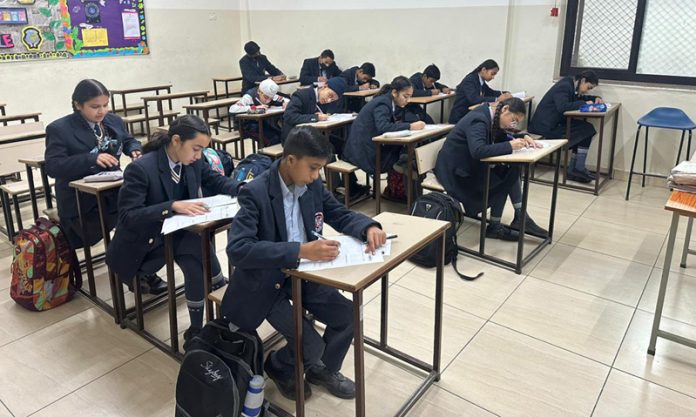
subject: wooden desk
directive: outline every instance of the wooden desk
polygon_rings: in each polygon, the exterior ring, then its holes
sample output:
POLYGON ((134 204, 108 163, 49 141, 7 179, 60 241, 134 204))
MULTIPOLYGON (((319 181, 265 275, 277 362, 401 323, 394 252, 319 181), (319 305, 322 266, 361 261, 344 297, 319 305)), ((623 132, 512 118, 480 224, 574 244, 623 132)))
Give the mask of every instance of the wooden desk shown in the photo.
POLYGON ((548 146, 541 149, 530 149, 523 152, 515 152, 511 154, 481 159, 486 165, 486 170, 484 182, 483 208, 480 226, 480 238, 478 251, 459 246, 459 250, 479 258, 513 269, 517 274, 521 274, 522 268, 548 244, 552 242, 554 226, 560 165, 560 152, 567 143, 567 139, 544 140, 548 146), (523 169, 522 215, 519 235, 516 260, 514 263, 485 253, 485 233, 487 225, 487 212, 490 182, 491 167, 496 164, 521 165, 523 169), (557 153, 551 201, 548 231, 548 237, 543 240, 524 258, 524 241, 528 202, 530 167, 541 159, 553 153, 557 153))
POLYGON ((33 169, 38 169, 40 173, 47 208, 49 209, 53 208, 51 187, 50 186, 48 176, 45 171, 45 161, 43 155, 39 156, 18 158, 18 162, 26 165, 26 171, 34 219, 39 217, 33 172, 33 169))
POLYGON ((14 121, 19 121, 23 124, 25 124, 27 120, 32 120, 35 122, 39 122, 39 119, 42 113, 38 112, 29 113, 10 115, 4 115, 0 116, 0 122, 4 126, 8 126, 8 123, 14 121))
POLYGON ((360 109, 366 102, 368 97, 373 97, 381 90, 378 88, 375 89, 369 89, 353 91, 344 93, 344 109, 348 109, 348 102, 351 98, 355 98, 360 99, 360 109))
POLYGON ((10 143, 17 142, 45 137, 45 128, 43 122, 32 122, 30 123, 26 123, 15 125, 0 126, 0 144, 10 143))
POLYGON ((407 207, 410 211, 414 198, 413 193, 413 169, 415 158, 414 148, 420 143, 429 139, 446 134, 455 127, 451 124, 442 124, 440 125, 428 125, 436 127, 412 132, 411 136, 403 137, 386 137, 382 135, 373 138, 376 150, 375 169, 374 174, 376 209, 378 215, 381 211, 381 147, 384 145, 399 145, 406 146, 407 150, 407 207))
MULTIPOLYGON (((265 147, 265 144, 263 132, 263 122, 264 120, 276 117, 282 117, 286 109, 279 107, 272 107, 266 110, 266 113, 261 114, 239 113, 234 115, 235 118, 241 120, 249 120, 258 122, 258 133, 257 142, 254 146, 254 152, 265 147)), ((240 137, 244 138, 244 132, 243 123, 239 123, 239 129, 240 137)))
POLYGON ((382 213, 374 218, 389 232, 398 234, 398 238, 392 241, 391 254, 383 263, 371 264, 309 272, 302 272, 295 270, 284 270, 292 279, 292 292, 295 340, 295 363, 297 387, 296 394, 296 417, 304 417, 304 394, 303 383, 304 375, 302 322, 303 318, 302 297, 302 284, 304 280, 325 285, 352 293, 353 303, 355 379, 356 391, 356 416, 366 416, 365 398, 364 344, 402 361, 426 373, 426 378, 414 393, 398 411, 397 416, 404 416, 433 383, 440 379, 443 297, 443 276, 445 233, 450 226, 449 222, 428 219, 392 213, 382 213), (441 242, 437 245, 435 279, 436 283, 433 358, 432 364, 428 364, 390 346, 387 340, 389 273, 426 245, 435 241, 441 242), (380 279, 381 291, 380 341, 365 337, 363 331, 363 291, 380 279))
POLYGON ((213 85, 213 89, 214 95, 216 100, 219 99, 218 88, 218 83, 224 83, 225 96, 223 97, 227 98, 231 95, 242 95, 246 92, 240 90, 231 92, 229 89, 229 83, 233 82, 242 81, 243 77, 240 76, 236 77, 212 77, 213 85))
MULTIPOLYGON (((566 118, 566 137, 570 142, 571 123, 573 119, 599 119, 599 133, 597 147, 597 160, 594 172, 596 178, 594 181, 594 186, 584 186, 567 183, 567 174, 565 169, 563 172, 563 180, 561 186, 565 188, 578 190, 592 193, 597 196, 601 188, 603 188, 607 181, 613 178, 614 160, 614 155, 617 135, 619 110, 621 106, 621 102, 609 103, 612 106, 605 112, 590 112, 570 111, 563 113, 566 118), (601 172, 602 151, 604 138, 604 126, 607 120, 613 116, 613 121, 612 136, 610 144, 609 166, 607 172, 601 172)), ((567 167, 568 163, 568 151, 566 148, 564 159, 564 166, 567 167)))
POLYGON ((125 89, 114 89, 110 90, 111 96, 111 107, 114 112, 123 111, 125 116, 127 116, 129 110, 136 110, 134 109, 130 109, 126 101, 126 97, 128 94, 132 94, 149 92, 153 92, 159 96, 161 90, 163 92, 171 93, 172 84, 163 84, 161 85, 157 85, 146 87, 141 87, 125 89), (116 108, 116 96, 121 96, 121 109, 116 108))
MULTIPOLYGON (((220 107, 229 107, 237 102, 242 98, 236 97, 234 98, 227 98, 219 99, 186 105, 182 106, 187 110, 187 114, 196 114, 200 111, 202 114, 203 120, 208 121, 210 117, 210 110, 216 109, 216 116, 219 120, 221 117, 219 111, 220 107)), ((230 122, 229 130, 232 130, 232 123, 230 122)), ((225 114, 228 114, 227 108, 225 114)))
POLYGON ((427 113, 427 105, 433 103, 440 102, 440 123, 443 123, 444 119, 444 101, 448 99, 452 98, 456 95, 453 90, 451 93, 433 96, 411 97, 409 100, 409 104, 418 104, 423 106, 423 110, 427 113))
POLYGON ((188 99, 190 104, 194 104, 196 96, 197 97, 205 99, 209 91, 205 90, 195 90, 191 91, 163 94, 151 96, 146 96, 142 97, 145 112, 146 124, 145 123, 147 137, 149 138, 151 133, 149 110, 149 102, 156 102, 158 126, 163 126, 165 117, 163 105, 163 101, 169 101, 169 111, 173 110, 172 101, 178 99, 188 99))
POLYGON ((655 356, 657 337, 659 337, 696 349, 696 340, 688 338, 660 329, 660 324, 668 281, 679 222, 679 217, 683 216, 688 218, 688 225, 682 257, 681 267, 686 267, 686 256, 690 253, 689 244, 694 217, 696 217, 696 194, 689 193, 678 191, 673 191, 665 205, 664 209, 672 212, 672 218, 663 265, 662 275, 659 287, 658 295, 653 323, 648 350, 648 354, 655 356))
MULTIPOLYGON (((80 197, 81 193, 89 194, 95 196, 97 201, 97 205, 104 244, 105 254, 110 242, 110 232, 106 223, 105 216, 106 211, 104 195, 110 192, 118 192, 123 182, 122 180, 110 182, 86 182, 82 179, 69 182, 70 187, 74 188, 76 197, 79 218, 82 230, 82 236, 86 236, 87 232, 83 218, 80 197)), ((93 263, 90 245, 84 244, 83 249, 85 256, 85 264, 88 276, 89 290, 89 294, 82 290, 80 291, 104 310, 114 317, 115 322, 119 324, 121 320, 121 312, 119 308, 118 293, 116 290, 116 278, 110 268, 107 269, 112 301, 112 305, 108 304, 98 297, 96 291, 93 263)))

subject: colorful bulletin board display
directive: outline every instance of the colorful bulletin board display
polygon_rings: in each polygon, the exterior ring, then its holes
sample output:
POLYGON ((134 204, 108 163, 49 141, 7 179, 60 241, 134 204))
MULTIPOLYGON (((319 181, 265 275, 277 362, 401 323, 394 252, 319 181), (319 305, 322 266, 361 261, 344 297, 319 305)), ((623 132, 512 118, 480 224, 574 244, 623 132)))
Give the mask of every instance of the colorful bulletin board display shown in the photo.
POLYGON ((149 54, 147 43, 144 9, 144 0, 0 0, 0 61, 19 61, 49 59, 79 58, 149 54))

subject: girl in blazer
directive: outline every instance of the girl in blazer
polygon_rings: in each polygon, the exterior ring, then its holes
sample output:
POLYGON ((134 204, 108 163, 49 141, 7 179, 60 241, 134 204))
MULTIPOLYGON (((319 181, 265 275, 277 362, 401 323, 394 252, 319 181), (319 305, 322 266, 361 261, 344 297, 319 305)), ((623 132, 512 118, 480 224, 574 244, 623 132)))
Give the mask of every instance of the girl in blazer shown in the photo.
MULTIPOLYGON (((468 216, 475 217, 485 209, 482 204, 484 190, 485 164, 479 161, 483 158, 509 154, 514 150, 537 145, 529 136, 521 138, 513 138, 507 134, 505 130, 513 130, 525 119, 526 107, 522 99, 512 98, 499 103, 494 107, 484 105, 472 111, 459 122, 447 137, 437 159, 435 170, 436 176, 448 194, 460 201, 463 205, 468 216)), ((520 226, 522 198, 519 169, 515 166, 496 165, 491 171, 488 201, 491 208, 490 223, 486 230, 486 237, 517 241, 520 226), (514 219, 510 226, 502 225, 501 220, 506 200, 509 196, 515 210, 514 219)), ((540 227, 527 214, 525 228, 527 233, 545 238, 549 233, 540 227)))
MULTIPOLYGON (((566 77, 558 81, 544 96, 537 107, 529 125, 529 132, 540 134, 548 138, 561 138, 566 136, 566 121, 563 113, 567 111, 579 110, 581 106, 587 103, 602 103, 601 97, 586 94, 599 84, 598 76, 592 71, 584 71, 572 77, 566 77)), ((592 124, 584 120, 572 119, 568 146, 572 151, 572 157, 567 169, 567 178, 576 182, 588 183, 595 179, 593 174, 587 170, 585 164, 588 152, 592 139, 596 132, 592 124)))
MULTIPOLYGON (((349 136, 344 149, 344 155, 347 160, 369 174, 374 174, 375 158, 375 145, 371 138, 390 132, 404 130, 422 130, 425 126, 425 122, 417 121, 410 123, 397 120, 396 114, 398 109, 404 108, 413 94, 413 88, 409 79, 404 76, 397 76, 391 83, 383 85, 377 96, 363 107, 351 127, 349 136)), ((382 146, 381 153, 381 172, 388 172, 398 160, 403 148, 402 146, 392 145, 382 146)))
MULTIPOLYGON (((197 215, 205 213, 207 209, 203 203, 185 200, 201 197, 201 187, 205 187, 217 194, 236 195, 239 183, 214 171, 202 156, 202 150, 208 146, 210 141, 210 130, 203 120, 193 115, 185 115, 178 118, 170 125, 168 133, 157 134, 143 149, 143 156, 126 168, 118 202, 119 215, 116 234, 107 251, 107 264, 122 281, 127 283, 140 273, 152 274, 165 266, 164 239, 161 231, 163 220, 176 214, 187 215, 197 215)), ((186 342, 202 328, 204 298, 202 268, 201 242, 198 235, 185 230, 174 232, 174 259, 184 273, 185 281, 185 293, 192 326, 183 334, 186 342)), ((213 253, 212 257, 213 289, 224 285, 224 280, 219 263, 213 253)))
POLYGON ((503 101, 512 97, 509 92, 503 92, 495 90, 489 87, 487 83, 493 80, 499 71, 499 67, 495 60, 489 59, 481 64, 468 74, 456 88, 456 93, 455 102, 452 108, 449 119, 449 124, 455 124, 469 112, 469 107, 473 105, 488 102, 503 101))

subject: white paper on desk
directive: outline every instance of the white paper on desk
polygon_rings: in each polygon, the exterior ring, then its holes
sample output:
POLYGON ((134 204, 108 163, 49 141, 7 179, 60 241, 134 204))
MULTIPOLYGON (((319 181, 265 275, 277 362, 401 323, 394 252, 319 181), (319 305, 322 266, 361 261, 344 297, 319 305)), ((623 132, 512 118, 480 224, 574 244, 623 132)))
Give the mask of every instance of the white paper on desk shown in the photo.
POLYGON ((161 233, 165 235, 197 224, 224 219, 233 218, 239 210, 239 206, 236 199, 228 196, 218 195, 218 196, 189 200, 186 201, 200 201, 205 203, 209 209, 207 213, 195 216, 181 215, 175 215, 164 220, 161 233), (226 199, 228 204, 222 204, 226 199))
POLYGON ((336 114, 332 114, 328 117, 328 121, 343 121, 348 120, 355 119, 357 116, 352 113, 334 113, 336 114))
POLYGON ((438 96, 446 96, 449 94, 447 93, 440 92, 439 94, 438 92, 438 96))
POLYGON ((513 150, 513 153, 526 153, 535 151, 541 149, 547 148, 551 145, 550 144, 543 141, 535 141, 536 145, 541 145, 541 148, 534 148, 530 147, 526 148, 522 148, 517 150, 513 150))
POLYGON ((424 128, 424 130, 434 130, 442 128, 446 125, 443 124, 426 124, 424 128))
POLYGON ((399 131, 387 132, 383 134, 383 136, 388 138, 405 137, 412 136, 413 132, 409 130, 401 130, 399 131))
POLYGON ((373 254, 365 253, 367 245, 350 236, 341 235, 328 237, 328 239, 335 240, 340 242, 340 248, 338 257, 332 261, 326 262, 318 262, 302 259, 298 268, 299 271, 313 271, 344 267, 358 265, 384 262, 384 256, 389 256, 391 252, 391 242, 390 240, 373 254))
POLYGON ((271 113, 280 112, 285 110, 283 107, 279 106, 274 106, 266 109, 266 113, 271 113))
POLYGON ((526 98, 526 91, 519 91, 521 92, 512 93, 511 95, 516 98, 522 99, 526 98))

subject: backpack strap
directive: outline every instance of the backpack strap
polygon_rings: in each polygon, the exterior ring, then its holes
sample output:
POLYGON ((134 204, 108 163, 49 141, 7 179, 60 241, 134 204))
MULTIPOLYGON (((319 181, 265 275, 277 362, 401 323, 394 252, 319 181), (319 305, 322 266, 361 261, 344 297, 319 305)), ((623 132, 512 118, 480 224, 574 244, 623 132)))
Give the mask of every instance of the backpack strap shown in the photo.
POLYGON ((454 258, 453 258, 451 263, 454 270, 457 275, 462 279, 466 281, 471 281, 475 280, 484 275, 484 273, 483 272, 479 272, 476 276, 468 276, 459 272, 457 268, 457 255, 455 254, 454 258))

